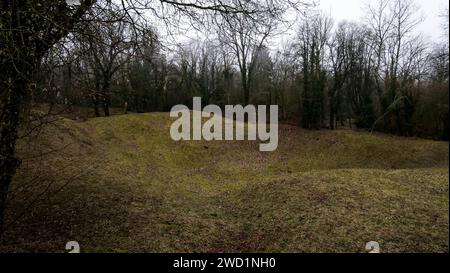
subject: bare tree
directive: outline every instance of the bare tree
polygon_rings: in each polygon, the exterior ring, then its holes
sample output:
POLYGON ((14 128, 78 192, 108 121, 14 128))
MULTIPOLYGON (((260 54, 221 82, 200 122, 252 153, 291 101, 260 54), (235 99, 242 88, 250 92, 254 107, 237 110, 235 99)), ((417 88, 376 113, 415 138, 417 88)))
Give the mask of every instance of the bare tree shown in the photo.
POLYGON ((239 67, 243 94, 243 100, 245 105, 249 105, 250 101, 251 91, 256 64, 257 59, 261 49, 267 39, 272 32, 274 27, 273 22, 261 20, 261 27, 255 27, 246 17, 240 16, 234 16, 225 21, 222 25, 220 29, 219 39, 231 49, 235 56, 239 67))
MULTIPOLYGON (((0 104, 1 108, 0 117, 0 234, 3 233, 4 210, 11 180, 20 162, 16 157, 15 150, 21 113, 30 96, 30 86, 37 71, 44 55, 59 41, 73 31, 82 30, 82 26, 86 23, 86 12, 97 2, 104 7, 113 1, 105 0, 101 1, 89 0, 45 0, 41 1, 7 0, 0 2, 0 64, 0 104)), ((297 5, 292 1, 271 0, 267 1, 213 0, 162 0, 156 1, 146 0, 142 1, 120 0, 121 8, 136 29, 144 24, 146 16, 153 16, 164 21, 168 24, 181 16, 185 16, 193 24, 204 23, 218 17, 243 16, 255 24, 266 14, 272 14, 271 17, 279 16, 284 7, 297 5), (140 15, 136 20, 134 15, 140 15), (150 11, 145 14, 144 10, 150 11)))
MULTIPOLYGON (((289 25, 289 22, 284 19, 284 16, 293 6, 296 11, 301 7, 308 7, 308 1, 289 1, 288 4, 278 5, 274 5, 276 12, 261 14, 254 16, 248 17, 241 14, 224 18, 218 18, 224 20, 218 20, 219 32, 219 37, 220 41, 228 46, 235 56, 240 72, 244 103, 249 105, 251 97, 251 92, 258 56, 269 37, 284 29, 281 26, 289 25)), ((252 3, 245 3, 245 5, 252 5, 252 3)))
POLYGON ((292 45, 286 44, 281 51, 277 51, 273 59, 274 66, 273 73, 273 79, 275 87, 276 96, 275 103, 279 105, 281 111, 280 115, 283 120, 287 119, 288 111, 288 94, 294 84, 295 80, 296 71, 296 67, 294 59, 294 54, 292 54, 292 45))
POLYGON ((82 18, 84 14, 92 5, 94 1, 90 0, 81 1, 76 7, 70 6, 64 1, 28 1, 13 0, 0 2, 0 41, 0 71, 2 71, 0 78, 1 101, 0 126, 0 234, 3 233, 4 210, 11 180, 20 162, 15 156, 15 147, 18 136, 19 118, 24 106, 30 98, 30 85, 43 57, 53 45, 68 34, 82 18))
POLYGON ((326 82, 326 73, 324 65, 325 52, 326 45, 328 44, 333 23, 331 19, 323 15, 315 15, 311 18, 306 18, 300 25, 298 32, 297 42, 296 46, 297 54, 301 64, 302 86, 300 94, 302 111, 302 127, 310 129, 319 129, 324 119, 324 102, 326 82))
MULTIPOLYGON (((375 83, 376 81, 378 100, 380 109, 379 110, 380 115, 386 111, 388 106, 383 99, 384 87, 384 78, 386 74, 385 65, 387 61, 387 41, 392 30, 395 18, 389 14, 389 0, 378 0, 375 4, 366 6, 365 10, 367 11, 366 22, 372 31, 373 35, 371 36, 372 40, 371 44, 374 50, 375 66, 374 73, 375 71, 375 83)), ((385 122, 385 126, 388 123, 385 117, 385 122)))
POLYGON ((403 135, 404 131, 399 105, 406 98, 400 93, 401 87, 400 75, 404 73, 401 64, 408 54, 408 44, 412 41, 419 38, 412 35, 417 25, 422 21, 422 17, 417 15, 418 8, 415 4, 413 0, 397 0, 393 1, 379 0, 375 6, 368 6, 368 16, 367 21, 374 34, 373 39, 373 46, 375 53, 375 65, 376 81, 380 108, 379 115, 384 119, 384 128, 394 130, 393 124, 395 124, 398 132, 403 135), (390 118, 393 113, 394 119, 390 118))
POLYGON ((89 22, 83 32, 77 35, 77 42, 83 50, 83 56, 88 66, 86 73, 93 74, 95 83, 95 89, 91 95, 93 102, 96 116, 99 116, 98 106, 102 103, 105 116, 110 116, 110 94, 111 82, 118 71, 125 66, 138 51, 138 38, 132 21, 127 20, 127 15, 111 2, 105 7, 100 7, 96 5, 88 12, 86 17, 89 22))
POLYGON ((328 95, 329 97, 329 126, 331 130, 335 129, 337 121, 337 116, 339 112, 341 105, 343 102, 343 92, 345 82, 348 76, 349 68, 348 56, 347 35, 347 23, 343 23, 339 25, 337 30, 334 34, 332 39, 328 46, 329 46, 331 66, 333 77, 332 81, 332 85, 329 89, 328 95))

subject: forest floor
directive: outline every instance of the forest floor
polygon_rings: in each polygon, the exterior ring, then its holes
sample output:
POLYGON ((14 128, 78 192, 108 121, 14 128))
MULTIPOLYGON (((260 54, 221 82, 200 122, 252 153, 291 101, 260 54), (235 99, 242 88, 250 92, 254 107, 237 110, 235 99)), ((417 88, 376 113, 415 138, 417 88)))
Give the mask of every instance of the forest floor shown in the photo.
POLYGON ((308 131, 292 126, 280 126, 278 150, 272 153, 260 153, 256 142, 175 142, 170 139, 169 130, 172 121, 167 113, 148 114, 134 114, 95 119, 79 122, 65 119, 46 126, 36 138, 20 140, 19 151, 23 163, 14 180, 7 213, 8 229, 0 245, 0 252, 63 252, 67 241, 78 241, 82 252, 363 252, 366 242, 378 241, 382 252, 449 252, 449 144, 444 142, 349 131, 308 131))

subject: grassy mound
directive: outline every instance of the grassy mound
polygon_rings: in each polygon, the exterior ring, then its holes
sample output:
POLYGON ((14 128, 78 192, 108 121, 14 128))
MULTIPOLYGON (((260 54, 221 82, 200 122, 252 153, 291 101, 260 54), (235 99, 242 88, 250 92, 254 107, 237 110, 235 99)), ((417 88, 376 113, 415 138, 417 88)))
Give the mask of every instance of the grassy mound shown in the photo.
POLYGON ((259 153, 257 142, 240 141, 230 142, 175 142, 170 139, 169 130, 172 121, 167 113, 128 115, 94 119, 80 123, 64 120, 46 128, 32 143, 23 141, 19 148, 25 163, 15 178, 8 216, 10 226, 0 248, 4 251, 64 251, 65 242, 73 240, 78 241, 85 252, 302 252, 363 252, 366 241, 379 241, 383 252, 448 252, 449 173, 448 166, 448 143, 348 131, 306 131, 295 127, 281 126, 278 151, 271 153, 259 153))

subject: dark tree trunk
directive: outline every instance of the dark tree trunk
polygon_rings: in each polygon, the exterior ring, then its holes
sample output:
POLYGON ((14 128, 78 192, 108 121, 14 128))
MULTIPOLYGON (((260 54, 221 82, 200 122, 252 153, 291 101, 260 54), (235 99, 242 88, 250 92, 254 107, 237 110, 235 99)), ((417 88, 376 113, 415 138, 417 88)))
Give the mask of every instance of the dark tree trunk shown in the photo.
POLYGON ((330 102, 330 118, 329 122, 330 130, 334 130, 335 128, 335 114, 333 102, 330 102))
POLYGON ((105 116, 108 117, 110 116, 110 111, 109 106, 110 108, 110 97, 109 93, 110 85, 110 78, 108 77, 109 78, 105 78, 103 85, 102 91, 103 103, 103 107, 105 116))
POLYGON ((96 117, 100 117, 99 102, 99 96, 96 92, 96 94, 92 95, 92 99, 94 108, 94 113, 96 117))
POLYGON ((99 77, 96 72, 95 79, 95 93, 91 95, 94 108, 94 111, 95 117, 100 117, 100 111, 99 107, 100 103, 100 97, 99 93, 100 89, 100 84, 99 77))
POLYGON ((39 1, 38 5, 36 1, 0 1, 0 24, 1 28, 0 35, 0 152, 0 237, 4 233, 5 225, 4 220, 6 203, 11 182, 13 177, 20 162, 16 157, 15 148, 18 136, 19 121, 22 109, 28 101, 28 86, 37 67, 46 52, 63 37, 67 35, 73 26, 94 3, 94 0, 82 0, 75 11, 71 10, 64 1, 39 1))
MULTIPOLYGON (((0 238, 4 231, 5 225, 4 221, 5 211, 8 193, 12 179, 20 162, 16 157, 15 152, 15 148, 18 137, 18 133, 19 119, 21 111, 26 95, 27 81, 20 77, 13 77, 13 75, 8 75, 11 79, 16 78, 11 83, 10 87, 6 87, 2 90, 5 95, 5 103, 1 112, 0 124, 0 238)), ((4 86, 5 82, 1 83, 4 86)))
POLYGON ((330 117, 329 124, 330 130, 335 130, 335 126, 337 118, 337 101, 338 97, 337 95, 338 93, 335 87, 330 97, 330 105, 329 112, 330 117))
POLYGON ((103 105, 104 111, 105 116, 108 117, 110 116, 110 111, 109 107, 110 101, 109 95, 105 94, 104 99, 103 105))
POLYGON ((244 101, 244 106, 249 105, 250 101, 250 87, 248 81, 248 79, 246 73, 242 73, 243 78, 242 79, 243 83, 244 101))

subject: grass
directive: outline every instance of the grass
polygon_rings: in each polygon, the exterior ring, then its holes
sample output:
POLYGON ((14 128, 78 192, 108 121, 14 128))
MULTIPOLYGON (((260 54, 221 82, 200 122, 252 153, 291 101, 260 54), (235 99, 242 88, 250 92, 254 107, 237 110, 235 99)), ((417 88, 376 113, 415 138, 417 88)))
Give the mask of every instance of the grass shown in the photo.
POLYGON ((280 142, 277 152, 260 154, 257 142, 240 141, 232 142, 172 142, 168 132, 172 121, 167 113, 154 114, 128 115, 94 119, 83 122, 64 120, 47 128, 29 145, 23 140, 19 147, 24 163, 15 178, 8 214, 11 223, 33 197, 39 196, 39 201, 29 209, 25 207, 26 215, 9 228, 0 247, 0 251, 17 252, 62 252, 67 241, 79 241, 83 252, 364 252, 365 242, 379 241, 383 252, 448 252, 449 230, 449 194, 448 143, 349 131, 308 131, 289 126, 280 126, 280 142), (49 192, 40 196, 40 192, 47 187, 49 192), (50 153, 44 157, 38 157, 45 151, 50 153))

